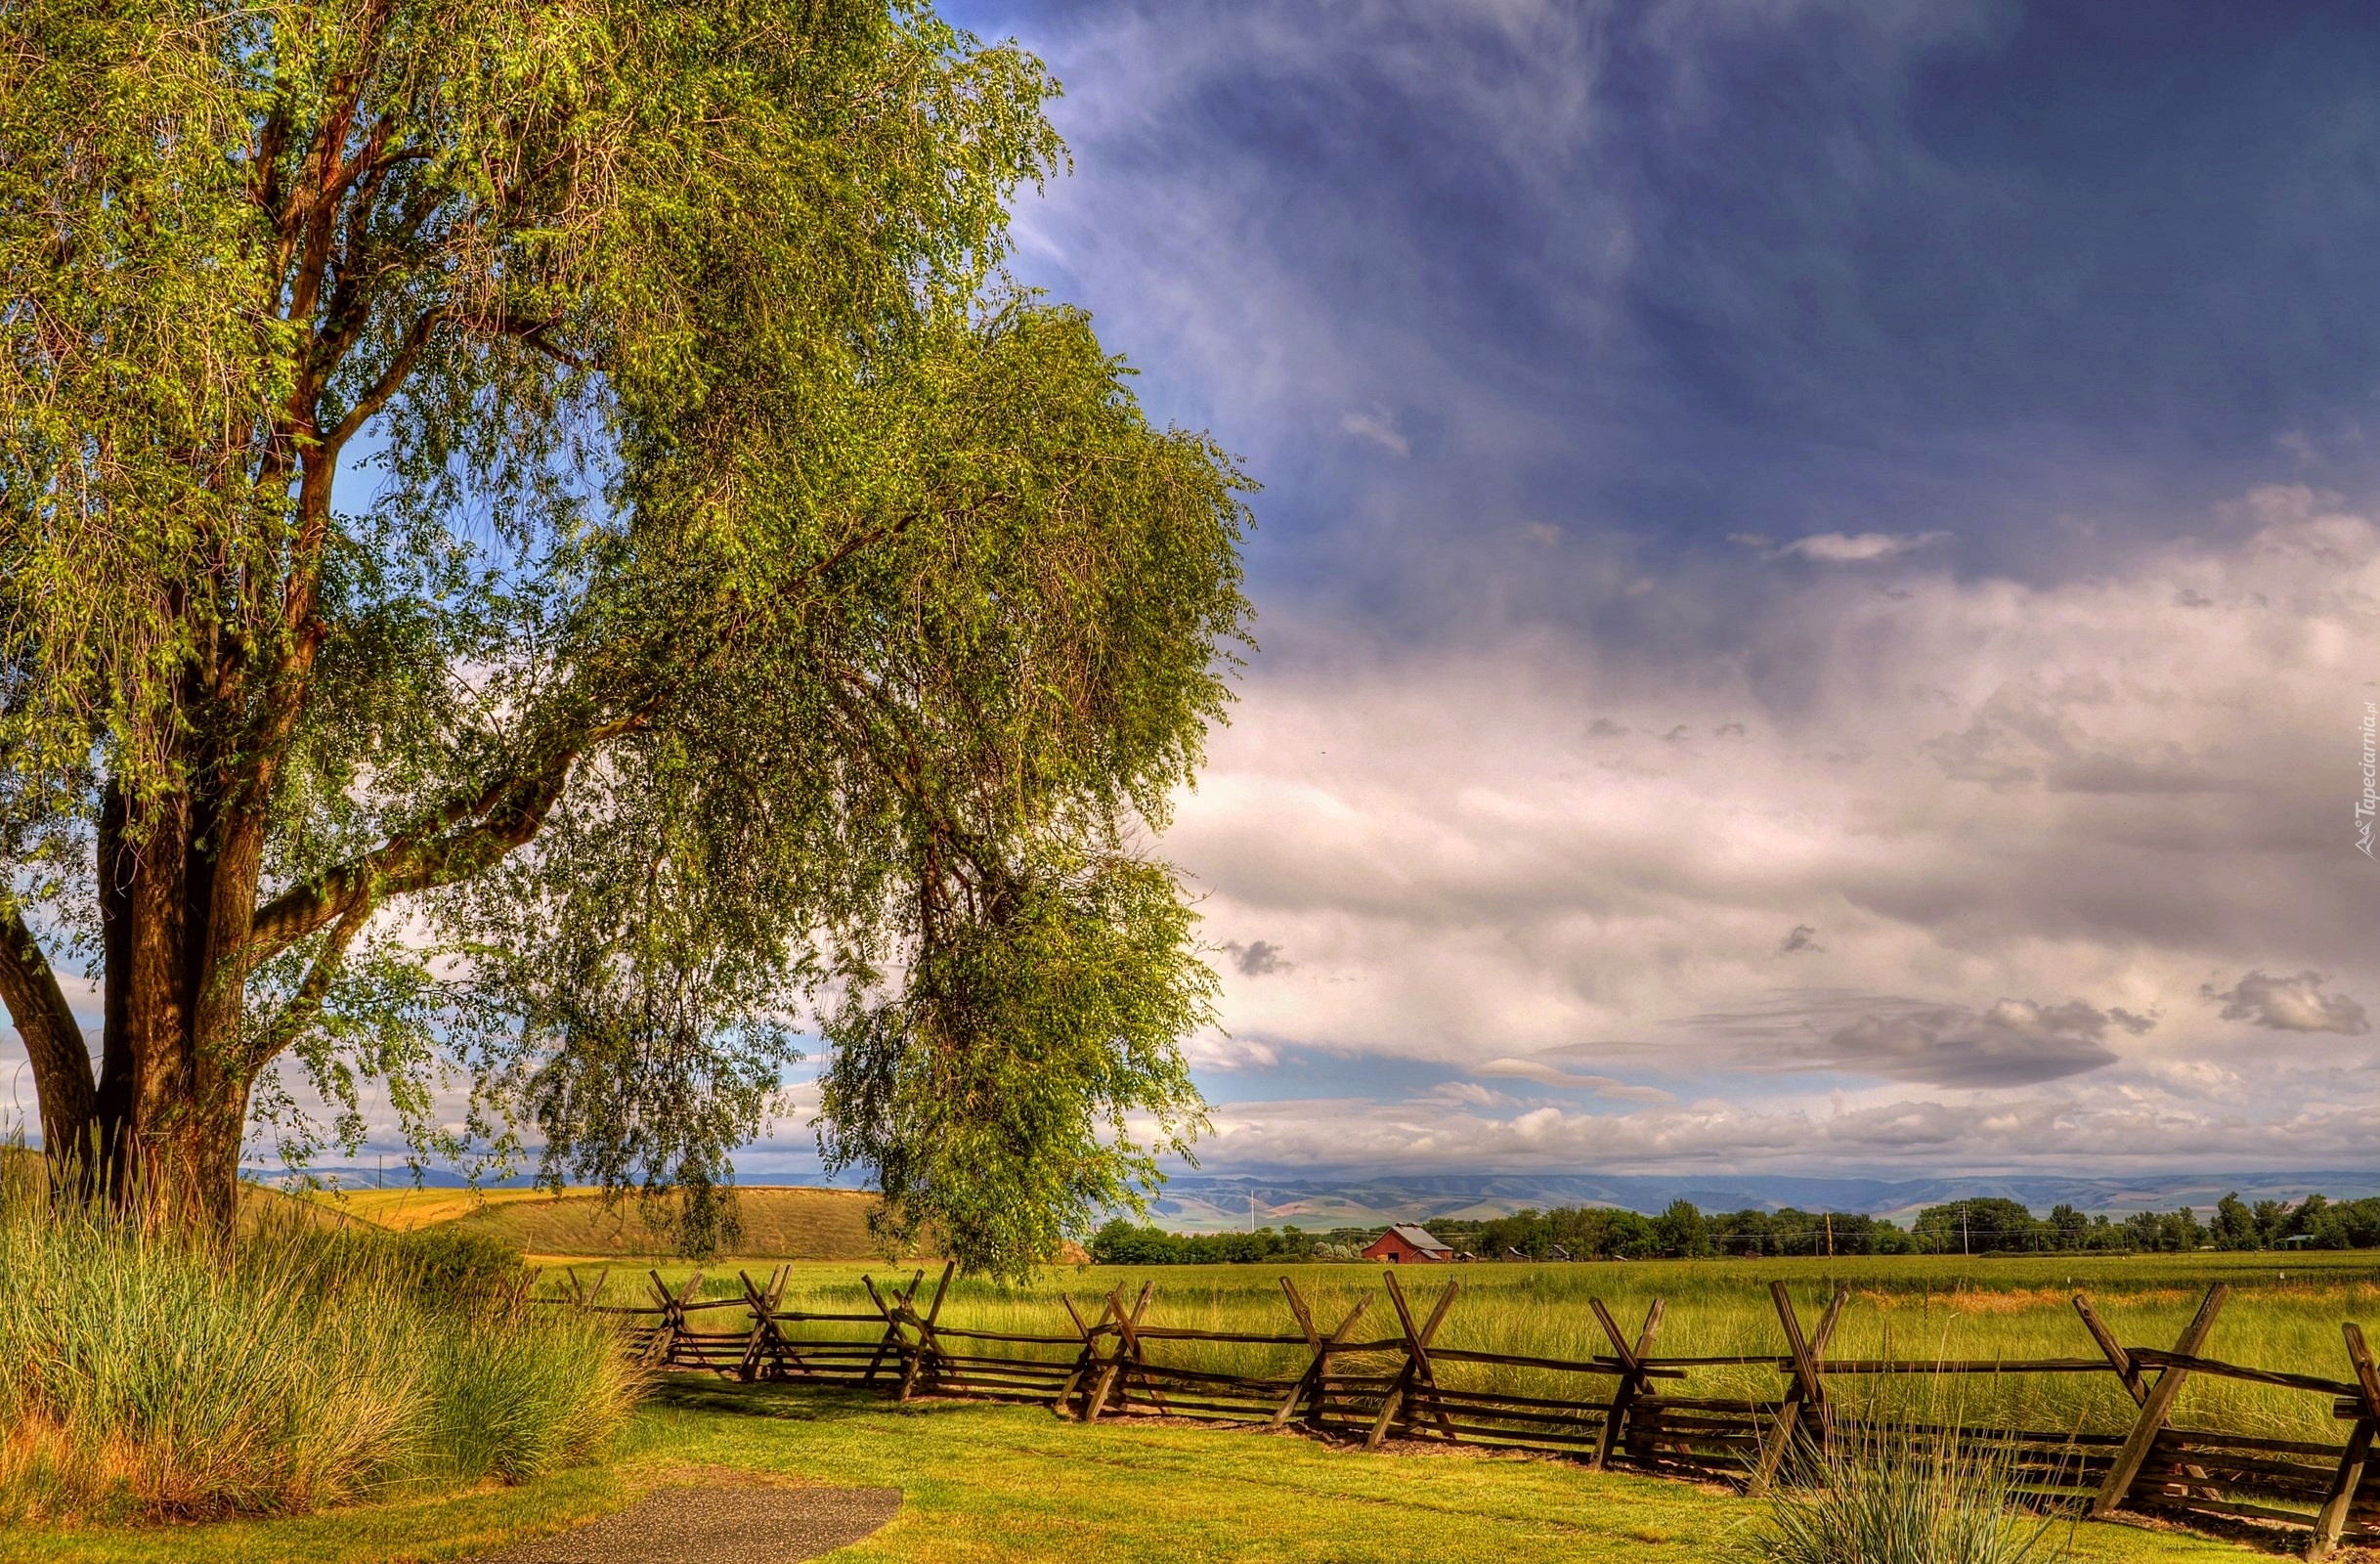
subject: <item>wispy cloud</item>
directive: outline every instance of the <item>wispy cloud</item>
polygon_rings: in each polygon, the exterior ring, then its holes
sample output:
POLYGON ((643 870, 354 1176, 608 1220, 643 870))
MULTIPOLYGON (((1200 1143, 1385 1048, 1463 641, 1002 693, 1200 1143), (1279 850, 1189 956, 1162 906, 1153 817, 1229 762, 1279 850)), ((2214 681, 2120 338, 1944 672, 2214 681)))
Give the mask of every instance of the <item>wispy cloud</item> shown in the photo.
POLYGON ((1376 446, 1400 457, 1409 457, 1411 454, 1410 442, 1398 427, 1392 414, 1384 408, 1368 411, 1352 411, 1340 416, 1339 427, 1344 433, 1376 446))
POLYGON ((1782 543, 1761 534, 1738 533, 1729 535, 1729 542, 1756 550, 1769 559, 1796 558, 1818 564, 1870 564, 1892 560, 1947 543, 1952 535, 1942 530, 1908 534, 1829 532, 1807 535, 1782 543))

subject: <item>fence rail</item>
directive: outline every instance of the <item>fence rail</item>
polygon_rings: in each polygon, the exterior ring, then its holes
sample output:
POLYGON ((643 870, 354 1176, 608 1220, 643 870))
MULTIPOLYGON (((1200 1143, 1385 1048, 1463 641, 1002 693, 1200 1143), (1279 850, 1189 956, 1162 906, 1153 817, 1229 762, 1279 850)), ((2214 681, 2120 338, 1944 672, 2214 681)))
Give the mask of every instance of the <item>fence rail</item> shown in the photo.
POLYGON ((1784 1479, 1797 1436, 1823 1449, 1876 1428, 1829 1402, 1828 1380, 1843 1375, 2111 1374, 2137 1408, 2125 1434, 1896 1424, 1922 1451, 1989 1445, 2031 1498, 2103 1517, 2123 1509, 2181 1519, 2249 1520, 2304 1529, 2303 1556, 2318 1561, 2347 1540, 2380 1542, 2380 1371, 2358 1325, 2342 1325, 2349 1379, 2230 1365, 2201 1352, 2229 1291, 2217 1283, 2170 1348, 2120 1344, 2083 1294, 2072 1302, 2098 1356, 2007 1361, 1831 1360, 1826 1352, 1849 1296, 1839 1289, 1814 1321, 1804 1322, 1782 1282, 1769 1283, 1784 1350, 1776 1355, 1657 1356, 1666 1305, 1657 1299, 1631 1336, 1598 1298, 1588 1302, 1610 1352, 1572 1360, 1434 1345, 1461 1287, 1450 1279, 1424 1316, 1392 1272, 1383 1278, 1394 1332, 1352 1338, 1375 1300, 1364 1298, 1325 1332, 1289 1278, 1279 1280, 1293 1332, 1205 1330, 1147 1323, 1153 1282, 1129 1305, 1113 1290, 1091 1321, 1061 1293, 1069 1334, 982 1331, 938 1323, 952 1272, 947 1265, 921 1313, 922 1269, 896 1291, 863 1279, 874 1313, 811 1312, 784 1306, 790 1265, 758 1282, 739 1271, 741 1296, 698 1301, 700 1273, 673 1290, 647 1271, 648 1302, 604 1305, 608 1271, 587 1282, 568 1271, 558 1303, 623 1318, 629 1349, 646 1364, 742 1378, 879 1390, 904 1401, 927 1394, 1034 1403, 1080 1421, 1151 1414, 1305 1429, 1376 1447, 1393 1437, 1536 1451, 1660 1474, 1738 1483, 1755 1495, 1784 1479), (2174 1425, 2180 1390, 2198 1374, 2325 1397, 2350 1431, 2340 1445, 2174 1425), (1151 1359, 1148 1346, 1180 1341, 1284 1349, 1305 1355, 1305 1368, 1288 1377, 1195 1369, 1151 1359), (1664 1394, 1696 1368, 1767 1368, 1781 1378, 1767 1398, 1664 1394), (1570 1381, 1563 1395, 1444 1385, 1438 1368, 1455 1365, 1522 1369, 1570 1381), (818 1325, 877 1326, 873 1338, 804 1333, 818 1325), (741 1310, 748 1325, 708 1329, 707 1314, 741 1310))

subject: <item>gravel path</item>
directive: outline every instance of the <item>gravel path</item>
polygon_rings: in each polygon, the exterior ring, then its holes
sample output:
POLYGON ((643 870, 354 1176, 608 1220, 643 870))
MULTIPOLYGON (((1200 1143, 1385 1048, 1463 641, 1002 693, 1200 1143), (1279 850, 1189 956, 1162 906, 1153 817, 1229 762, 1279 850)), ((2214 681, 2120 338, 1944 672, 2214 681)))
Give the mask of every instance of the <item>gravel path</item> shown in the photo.
POLYGON ((897 1488, 664 1488, 627 1508, 568 1532, 476 1557, 471 1564, 781 1564, 814 1557, 866 1537, 892 1519, 903 1499, 897 1488))

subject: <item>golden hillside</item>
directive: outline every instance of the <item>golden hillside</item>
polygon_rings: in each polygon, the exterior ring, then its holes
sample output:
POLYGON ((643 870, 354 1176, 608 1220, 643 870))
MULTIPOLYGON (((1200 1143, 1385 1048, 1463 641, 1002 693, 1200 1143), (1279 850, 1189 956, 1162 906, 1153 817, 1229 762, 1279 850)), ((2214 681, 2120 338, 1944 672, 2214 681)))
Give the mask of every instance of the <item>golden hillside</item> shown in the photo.
MULTIPOLYGON (((677 1250, 671 1236, 647 1224, 634 1198, 624 1199, 607 1210, 597 1191, 576 1187, 556 1194, 541 1190, 412 1189, 349 1191, 316 1196, 336 1208, 394 1230, 413 1230, 452 1221, 506 1238, 531 1255, 570 1258, 668 1257, 677 1250)), ((742 1187, 736 1192, 743 1236, 732 1247, 737 1256, 757 1259, 863 1260, 881 1257, 865 1227, 877 1196, 859 1192, 789 1187, 742 1187)))

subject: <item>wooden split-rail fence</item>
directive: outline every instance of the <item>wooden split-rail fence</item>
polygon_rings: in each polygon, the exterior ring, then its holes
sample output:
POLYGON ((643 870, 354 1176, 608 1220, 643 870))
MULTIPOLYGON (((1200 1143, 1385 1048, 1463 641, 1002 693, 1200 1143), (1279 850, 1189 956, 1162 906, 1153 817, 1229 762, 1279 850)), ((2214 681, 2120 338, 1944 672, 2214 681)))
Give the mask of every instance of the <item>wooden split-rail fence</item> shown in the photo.
POLYGON ((701 1300, 701 1275, 672 1289, 648 1271, 646 1301, 605 1306, 606 1272, 587 1282, 568 1272, 559 1302, 624 1318, 630 1351, 654 1368, 708 1369, 728 1377, 877 1390, 904 1401, 925 1395, 1039 1403, 1080 1421, 1136 1414, 1237 1421, 1359 1440, 1368 1450, 1393 1437, 1565 1454, 1588 1464, 1740 1484, 1754 1495, 1793 1477, 1795 1453, 1885 1434, 1829 1400, 1829 1380, 1867 1375, 2113 1374, 2137 1410, 2128 1433, 1893 1423, 1889 1435, 1920 1450, 1988 1449, 2033 1499, 2103 1517, 2118 1510, 2303 1528, 2305 1558, 2322 1559, 2345 1540, 2380 1544, 2380 1372, 2358 1325, 2344 1324, 2347 1380, 2228 1364, 2201 1354, 2229 1289, 2216 1284, 2170 1348, 2122 1345, 2082 1294, 2072 1301, 2096 1353, 2087 1357, 2010 1361, 1849 1360, 1827 1354, 1849 1294, 1839 1290, 1813 1322, 1802 1319, 1781 1282, 1770 1283, 1785 1351, 1772 1355, 1670 1356, 1657 1351, 1666 1306, 1657 1299, 1631 1334, 1597 1298, 1588 1302, 1609 1352, 1579 1360, 1450 1348, 1436 1344, 1460 1287, 1450 1280, 1424 1313, 1389 1272, 1384 1319, 1366 1298, 1325 1329, 1288 1277, 1279 1280, 1295 1333, 1235 1332, 1161 1325, 1148 1320, 1153 1283, 1129 1304, 1113 1290, 1091 1319, 1062 1293, 1067 1334, 974 1330, 940 1323, 949 1266, 921 1312, 922 1270, 896 1290, 864 1281, 872 1311, 830 1313, 785 1306, 790 1265, 757 1282, 739 1272, 740 1296, 701 1300), (2232 1379, 2327 1398, 2347 1436, 2336 1445, 2177 1424, 2180 1391, 2195 1376, 2232 1379), (1189 1368, 1150 1355, 1174 1341, 1302 1351, 1303 1371, 1285 1377, 1189 1368), (1774 1394, 1755 1399, 1686 1395, 1679 1383, 1695 1369, 1764 1368, 1780 1375, 1774 1394), (1535 1370, 1536 1395, 1444 1383, 1439 1370, 1463 1367, 1535 1370), (749 1325, 706 1329, 709 1320, 740 1310, 749 1325), (1369 1314, 1379 1334, 1356 1334, 1369 1314))

